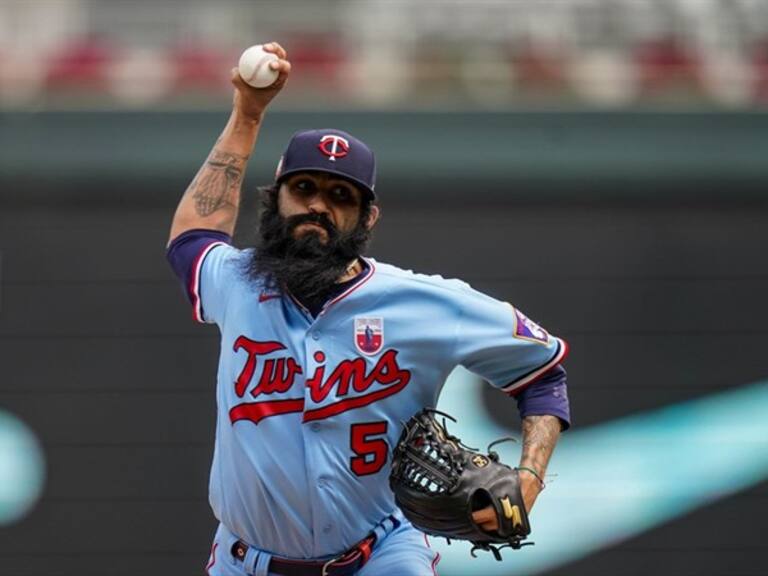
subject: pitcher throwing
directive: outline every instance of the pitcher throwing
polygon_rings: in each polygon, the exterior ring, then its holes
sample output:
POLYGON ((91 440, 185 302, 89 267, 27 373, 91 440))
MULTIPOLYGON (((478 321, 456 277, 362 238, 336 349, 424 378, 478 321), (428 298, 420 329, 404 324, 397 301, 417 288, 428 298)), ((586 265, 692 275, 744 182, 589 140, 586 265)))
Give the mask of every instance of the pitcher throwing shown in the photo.
MULTIPOLYGON (((562 361, 568 351, 564 342, 543 330, 513 306, 477 292, 461 281, 417 274, 363 256, 379 216, 374 155, 366 144, 340 129, 316 129, 294 133, 279 161, 274 184, 261 190, 263 204, 257 245, 243 250, 231 246, 242 180, 269 102, 282 90, 291 71, 285 50, 274 42, 264 47, 279 58, 271 64, 280 74, 274 85, 253 89, 233 69, 234 101, 230 120, 181 200, 173 219, 167 257, 189 296, 195 320, 219 326, 221 347, 217 379, 217 428, 210 482, 210 504, 219 523, 207 567, 210 576, 273 575, 422 575, 435 573, 438 555, 398 509, 388 483, 393 449, 403 429, 401 424, 426 407, 435 407, 444 380, 460 364, 517 399, 523 422, 523 452, 520 464, 520 487, 528 511, 541 490, 547 463, 560 433, 570 419, 562 361)), ((492 506, 473 512, 476 525, 492 533, 500 524, 492 506)))

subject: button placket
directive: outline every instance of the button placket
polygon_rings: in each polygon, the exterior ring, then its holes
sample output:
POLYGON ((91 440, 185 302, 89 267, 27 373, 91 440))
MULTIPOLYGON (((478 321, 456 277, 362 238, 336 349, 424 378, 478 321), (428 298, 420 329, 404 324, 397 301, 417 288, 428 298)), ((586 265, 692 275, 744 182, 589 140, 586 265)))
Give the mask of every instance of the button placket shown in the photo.
MULTIPOLYGON (((321 444, 325 441, 328 427, 324 421, 313 421, 306 424, 304 429, 308 452, 308 477, 311 483, 313 476, 316 482, 310 488, 318 504, 313 505, 314 521, 314 527, 316 538, 324 539, 337 537, 337 528, 334 522, 334 511, 336 507, 333 501, 333 479, 324 474, 328 472, 324 462, 315 461, 313 455, 322 452, 311 448, 321 444)), ((325 367, 329 359, 327 353, 323 350, 327 331, 317 327, 318 322, 323 323, 319 315, 305 334, 306 380, 310 379, 325 367)), ((310 397, 311 388, 305 387, 305 411, 317 406, 310 397)))
MULTIPOLYGON (((313 519, 313 529, 317 535, 322 534, 327 535, 325 528, 329 526, 327 515, 324 510, 324 504, 325 496, 320 474, 324 469, 324 462, 314 459, 321 452, 314 448, 323 441, 320 433, 324 427, 318 422, 304 423, 302 427, 305 445, 305 459, 307 470, 308 490, 312 493, 311 504, 313 519)), ((310 380, 325 360, 325 355, 319 348, 320 331, 310 326, 305 333, 304 339, 305 365, 305 379, 310 380)), ((309 386, 304 386, 305 410, 312 409, 312 404, 309 386)))

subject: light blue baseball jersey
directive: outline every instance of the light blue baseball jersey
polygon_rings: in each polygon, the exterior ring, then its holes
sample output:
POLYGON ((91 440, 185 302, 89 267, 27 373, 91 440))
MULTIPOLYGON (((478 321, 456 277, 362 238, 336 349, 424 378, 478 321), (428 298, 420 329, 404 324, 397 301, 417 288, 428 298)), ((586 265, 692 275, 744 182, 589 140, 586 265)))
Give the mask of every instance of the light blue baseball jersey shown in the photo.
POLYGON ((220 241, 205 246, 193 265, 190 290, 196 319, 220 326, 221 352, 218 370, 216 443, 210 479, 210 503, 217 518, 247 543, 279 555, 296 558, 316 558, 338 553, 354 545, 396 508, 388 483, 391 452, 401 433, 401 423, 425 406, 435 406, 443 383, 455 366, 462 365, 504 391, 517 392, 559 363, 567 353, 566 343, 548 333, 510 305, 482 294, 461 281, 417 274, 366 258, 367 272, 313 317, 296 299, 271 292, 242 273, 248 254, 220 241))

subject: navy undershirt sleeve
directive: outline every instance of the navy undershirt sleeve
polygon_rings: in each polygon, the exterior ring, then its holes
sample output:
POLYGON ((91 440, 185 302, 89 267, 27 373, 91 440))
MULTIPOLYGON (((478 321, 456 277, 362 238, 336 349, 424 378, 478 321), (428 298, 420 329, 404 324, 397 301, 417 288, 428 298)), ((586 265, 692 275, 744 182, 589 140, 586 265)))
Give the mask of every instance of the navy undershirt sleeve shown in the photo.
POLYGON ((195 262, 204 248, 215 242, 223 242, 231 245, 231 237, 222 231, 203 229, 194 229, 185 232, 176 237, 169 245, 166 252, 166 257, 174 272, 181 282, 185 293, 190 302, 194 302, 194 295, 191 289, 195 262))
POLYGON ((567 430, 571 424, 570 411, 566 380, 567 374, 565 370, 560 364, 550 370, 534 383, 524 389, 516 397, 521 418, 534 415, 554 415, 561 420, 562 430, 567 430))

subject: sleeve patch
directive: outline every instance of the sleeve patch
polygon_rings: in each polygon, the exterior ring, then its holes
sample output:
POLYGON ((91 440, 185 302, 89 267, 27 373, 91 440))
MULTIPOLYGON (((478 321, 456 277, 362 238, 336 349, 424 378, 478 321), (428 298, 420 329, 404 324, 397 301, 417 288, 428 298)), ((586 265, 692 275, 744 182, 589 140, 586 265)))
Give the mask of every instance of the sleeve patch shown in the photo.
POLYGON ((515 318, 514 335, 517 338, 545 345, 549 344, 549 335, 546 330, 541 327, 517 309, 513 307, 514 314, 515 318))

